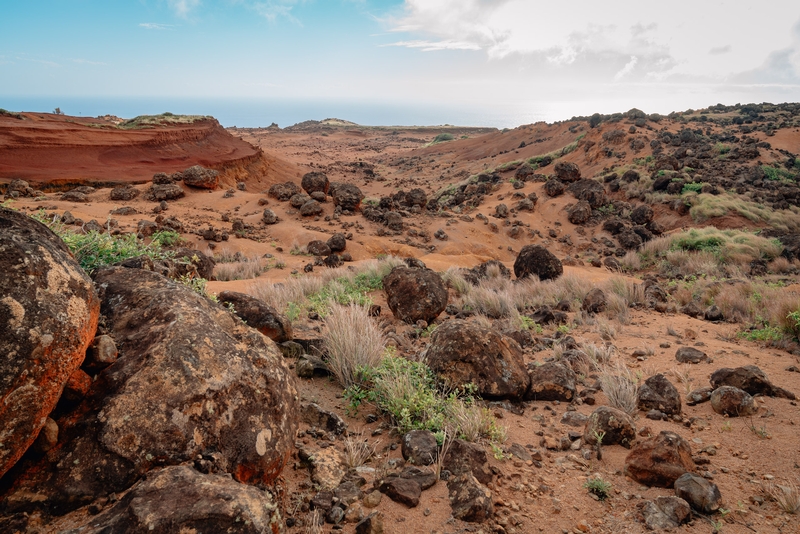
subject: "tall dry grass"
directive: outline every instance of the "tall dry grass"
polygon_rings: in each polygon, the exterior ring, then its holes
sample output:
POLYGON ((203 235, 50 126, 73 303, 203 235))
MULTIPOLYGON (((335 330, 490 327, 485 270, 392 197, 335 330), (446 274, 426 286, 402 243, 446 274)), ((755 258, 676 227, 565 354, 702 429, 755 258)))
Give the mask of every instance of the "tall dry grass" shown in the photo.
POLYGON ((325 320, 327 329, 323 334, 323 338, 328 355, 327 364, 331 372, 343 388, 347 388, 358 382, 358 372, 360 368, 371 368, 376 367, 380 364, 385 350, 386 340, 383 332, 370 316, 368 309, 355 305, 344 306, 333 304, 325 320))

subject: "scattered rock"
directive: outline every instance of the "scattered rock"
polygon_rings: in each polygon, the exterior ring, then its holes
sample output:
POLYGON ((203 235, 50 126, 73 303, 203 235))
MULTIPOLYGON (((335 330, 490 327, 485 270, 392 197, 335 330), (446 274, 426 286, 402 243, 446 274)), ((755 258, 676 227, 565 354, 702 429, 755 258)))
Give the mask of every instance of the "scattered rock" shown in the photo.
POLYGON ((234 313, 249 326, 257 330, 277 343, 291 340, 293 336, 291 323, 287 318, 265 303, 247 294, 231 291, 224 291, 217 294, 218 301, 223 304, 232 304, 234 313))
POLYGON ((326 242, 331 252, 340 252, 345 250, 347 243, 345 235, 341 233, 334 233, 326 242))
POLYGON ((706 514, 710 514, 715 512, 720 508, 721 502, 721 495, 717 486, 704 478, 690 473, 685 473, 675 481, 674 486, 677 497, 684 499, 693 509, 706 514))
POLYGON ((391 477, 384 480, 379 487, 379 491, 395 501, 410 507, 415 507, 419 504, 419 500, 422 490, 420 484, 413 480, 397 477, 391 477))
POLYGON ((577 225, 583 225, 591 218, 592 212, 592 208, 588 202, 581 200, 567 210, 567 216, 570 223, 577 225))
POLYGON ((607 306, 607 299, 605 293, 600 288, 593 288, 585 295, 582 305, 582 310, 592 314, 600 313, 606 310, 607 306))
POLYGON ((153 184, 146 192, 145 196, 147 200, 156 202, 176 200, 185 196, 185 192, 179 184, 173 183, 169 184, 165 184, 161 185, 153 184))
POLYGON ((675 356, 677 361, 681 363, 689 363, 698 364, 705 361, 710 361, 706 353, 692 347, 680 347, 677 351, 675 356))
POLYGON ((430 324, 435 320, 447 306, 448 298, 448 293, 444 283, 441 278, 436 272, 426 269, 412 269, 402 266, 397 266, 383 280, 383 287, 387 297, 387 303, 394 316, 407 323, 414 324, 421 319, 430 324))
POLYGON ((570 402, 574 399, 576 392, 576 376, 572 369, 558 362, 547 362, 540 365, 532 363, 528 365, 528 372, 530 376, 530 387, 525 395, 525 400, 537 400, 570 402))
POLYGON ((317 256, 327 256, 331 254, 331 250, 329 246, 324 241, 318 240, 313 240, 307 244, 307 249, 308 253, 317 256))
POLYGON ((602 446, 609 445, 618 444, 630 449, 636 438, 636 428, 633 419, 625 413, 615 408, 607 406, 601 406, 594 411, 589 417, 584 430, 583 440, 586 444, 593 445, 597 444, 597 434, 605 433, 602 440, 602 446))
POLYGON ((265 224, 270 225, 276 224, 279 220, 275 212, 270 209, 265 209, 262 216, 262 220, 265 224))
POLYGON ((638 406, 640 410, 646 410, 656 409, 668 415, 681 414, 681 400, 680 395, 674 385, 662 374, 656 374, 645 381, 639 389, 637 395, 638 406))
POLYGON ((301 189, 293 182, 288 181, 284 183, 274 184, 268 191, 268 196, 272 197, 280 201, 288 201, 292 196, 301 192, 301 189))
POLYGON ((320 192, 327 194, 329 189, 330 183, 326 174, 321 172, 309 172, 302 177, 301 184, 302 189, 306 191, 309 195, 315 192, 320 192))
POLYGON ((457 476, 466 473, 470 473, 481 483, 486 485, 492 482, 493 476, 486 451, 482 446, 459 439, 454 439, 451 444, 450 448, 446 454, 443 463, 443 468, 447 470, 453 475, 457 476))
POLYGON ((360 189, 356 186, 351 184, 340 184, 331 193, 333 200, 335 206, 339 207, 343 210, 355 211, 359 208, 364 196, 360 189))
POLYGON ((645 501, 641 509, 645 525, 651 530, 669 530, 676 528, 690 520, 691 516, 691 509, 688 503, 684 500, 678 497, 670 496, 657 497, 654 501, 645 501))
POLYGON ((382 513, 377 511, 372 513, 359 522, 355 527, 355 534, 383 534, 384 532, 383 528, 382 513))
POLYGON ((517 279, 521 279, 531 275, 536 275, 541 280, 555 279, 559 277, 563 274, 563 267, 561 261, 554 255, 541 245, 527 245, 522 248, 517 257, 514 264, 514 272, 517 279))
POLYGON ((113 188, 110 193, 110 200, 115 201, 129 201, 135 199, 139 194, 139 190, 131 185, 121 185, 113 188))
POLYGON ((563 182, 568 183, 575 182, 581 178, 581 173, 577 164, 569 162, 559 161, 554 167, 555 176, 563 182))
POLYGON ((402 440, 402 455, 404 459, 416 465, 430 465, 435 461, 438 455, 438 445, 435 437, 432 432, 425 430, 413 430, 403 435, 402 440))
POLYGON ((703 313, 704 319, 711 322, 720 322, 724 320, 724 316, 722 311, 717 305, 712 305, 707 308, 703 313))
POLYGON ((514 340, 491 329, 475 323, 457 319, 445 322, 431 335, 431 342, 426 353, 427 362, 431 369, 446 381, 450 387, 461 387, 471 383, 476 386, 478 394, 485 398, 500 399, 521 399, 529 389, 530 378, 525 368, 522 350, 514 340))
POLYGON ((219 172, 215 170, 205 168, 199 165, 195 165, 187 169, 180 173, 176 173, 175 178, 183 181, 186 185, 197 188, 215 190, 219 183, 219 172))
POLYGON ((758 409, 752 396, 748 393, 738 388, 731 386, 720 386, 713 391, 710 397, 712 407, 716 413, 733 417, 748 416, 755 414, 758 409))
POLYGON ((346 422, 337 414, 331 411, 325 410, 315 403, 302 403, 300 407, 300 417, 303 422, 319 429, 338 435, 343 434, 347 428, 346 422))
POLYGON ((785 398, 792 400, 796 399, 795 394, 772 384, 762 370, 756 366, 749 365, 744 367, 732 368, 723 368, 716 371, 711 375, 710 381, 713 387, 717 388, 724 385, 736 387, 743 390, 752 395, 761 395, 774 397, 785 398))
POLYGON ((485 521, 493 516, 494 510, 491 491, 479 482, 475 477, 468 473, 465 473, 452 479, 448 483, 448 491, 453 517, 462 521, 480 523, 485 521))
POLYGON ((544 183, 543 189, 546 194, 551 197, 556 197, 562 195, 566 189, 566 185, 561 181, 555 178, 551 178, 544 183))
POLYGON ((625 460, 625 474, 643 485, 669 488, 683 474, 694 469, 695 465, 692 456, 691 448, 686 440, 677 434, 669 431, 661 431, 658 435, 640 442, 635 445, 625 460))
POLYGON ((653 210, 650 206, 646 204, 642 204, 633 209, 630 214, 630 218, 635 224, 640 225, 646 225, 652 221, 654 214, 653 210))

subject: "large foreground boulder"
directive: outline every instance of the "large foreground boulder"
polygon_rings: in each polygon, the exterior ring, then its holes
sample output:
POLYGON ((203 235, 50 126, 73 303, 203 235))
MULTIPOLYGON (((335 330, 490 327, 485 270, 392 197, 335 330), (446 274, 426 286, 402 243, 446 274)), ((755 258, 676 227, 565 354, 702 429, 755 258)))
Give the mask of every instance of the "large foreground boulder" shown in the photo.
POLYGON ((281 531, 279 507, 269 494, 256 488, 239 483, 225 476, 216 474, 203 474, 187 466, 172 466, 159 471, 153 476, 138 484, 119 501, 95 517, 85 525, 65 533, 68 534, 123 534, 145 532, 164 534, 175 532, 265 534, 281 531))
POLYGON ((554 255, 541 245, 527 245, 522 248, 517 257, 514 264, 514 271, 516 278, 521 279, 533 275, 538 276, 540 280, 556 279, 563 274, 563 266, 561 261, 554 255))
POLYGON ((470 383, 477 387, 477 393, 484 398, 503 399, 521 399, 528 391, 530 379, 524 364, 523 353, 516 341, 496 331, 478 324, 461 320, 451 320, 438 327, 431 337, 431 343, 426 354, 428 365, 452 387, 460 387, 470 383))
POLYGON ((383 280, 383 287, 387 297, 387 303, 394 316, 407 323, 413 324, 420 320, 430 323, 447 307, 448 299, 448 293, 442 278, 434 271, 427 269, 410 268, 399 266, 394 268, 383 280))
POLYGON ((119 341, 119 359, 98 375, 84 401, 72 412, 57 420, 61 429, 58 445, 43 460, 32 459, 18 475, 4 501, 9 512, 36 506, 53 513, 63 513, 111 493, 125 490, 150 469, 206 458, 216 471, 230 473, 237 481, 253 484, 269 484, 275 481, 289 457, 297 424, 297 396, 293 378, 274 343, 236 319, 227 309, 158 274, 142 270, 113 267, 99 270, 94 276, 109 334, 119 341))
POLYGON ((77 263, 62 240, 41 223, 19 212, 0 207, 0 291, 0 423, 0 477, 16 462, 34 441, 57 403, 69 378, 82 364, 87 348, 95 336, 100 306, 92 281, 77 263))

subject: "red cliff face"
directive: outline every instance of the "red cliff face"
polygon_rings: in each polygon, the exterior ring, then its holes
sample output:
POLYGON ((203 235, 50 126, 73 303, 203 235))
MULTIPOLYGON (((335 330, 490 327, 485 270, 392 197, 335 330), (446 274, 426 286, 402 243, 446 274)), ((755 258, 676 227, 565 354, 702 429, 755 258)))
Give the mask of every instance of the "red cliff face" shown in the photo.
POLYGON ((112 122, 102 119, 63 116, 40 113, 24 113, 17 116, 0 115, 0 187, 14 179, 25 179, 35 188, 51 190, 79 184, 100 185, 149 181, 156 172, 173 173, 197 164, 221 171, 220 184, 229 186, 238 181, 271 183, 297 177, 294 165, 264 153, 258 148, 229 133, 214 119, 208 118, 185 124, 175 123, 132 129, 121 129, 112 122))

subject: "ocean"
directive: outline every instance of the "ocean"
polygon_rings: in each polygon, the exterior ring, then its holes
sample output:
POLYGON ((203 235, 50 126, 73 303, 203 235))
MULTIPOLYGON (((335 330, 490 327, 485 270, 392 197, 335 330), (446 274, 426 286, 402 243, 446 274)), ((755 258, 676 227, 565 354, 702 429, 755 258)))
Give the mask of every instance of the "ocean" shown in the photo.
POLYGON ((516 103, 496 104, 491 107, 479 108, 468 104, 444 106, 437 104, 418 104, 359 101, 318 101, 253 99, 171 98, 13 97, 0 96, 0 108, 12 111, 52 112, 57 106, 66 115, 95 117, 108 114, 126 118, 170 112, 178 114, 212 115, 225 127, 266 127, 274 123, 284 127, 308 120, 322 120, 328 118, 336 118, 370 126, 429 126, 446 125, 509 128, 544 120, 549 122, 569 119, 572 115, 560 116, 553 106, 528 105, 516 103))

